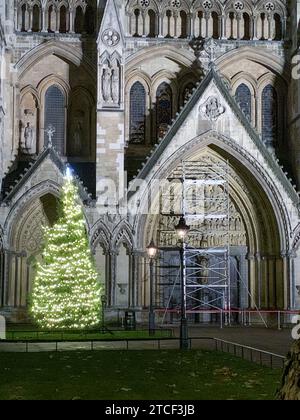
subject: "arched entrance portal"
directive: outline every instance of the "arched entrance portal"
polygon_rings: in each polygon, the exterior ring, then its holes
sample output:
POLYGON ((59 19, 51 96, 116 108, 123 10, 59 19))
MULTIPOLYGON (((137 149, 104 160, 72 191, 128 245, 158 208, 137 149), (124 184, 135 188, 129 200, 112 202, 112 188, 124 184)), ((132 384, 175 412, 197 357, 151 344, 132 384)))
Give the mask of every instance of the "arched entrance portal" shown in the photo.
MULTIPOLYGON (((233 308, 253 308, 258 307, 262 309, 287 309, 289 305, 289 283, 286 257, 282 251, 286 246, 284 241, 285 235, 284 216, 277 211, 275 199, 271 202, 268 190, 262 187, 259 177, 255 177, 241 160, 230 154, 217 143, 198 146, 199 142, 195 146, 184 150, 180 157, 173 159, 167 168, 160 175, 164 180, 173 178, 181 169, 182 161, 187 161, 228 164, 229 172, 229 230, 230 262, 229 273, 231 280, 231 303, 233 308)), ((173 215, 165 215, 161 210, 162 195, 156 197, 155 208, 155 215, 140 218, 137 224, 141 249, 145 249, 153 237, 159 247, 164 250, 164 257, 157 262, 156 273, 156 306, 161 308, 172 307, 180 305, 180 297, 179 278, 175 287, 178 276, 179 258, 178 252, 165 252, 166 248, 178 245, 178 239, 174 228, 179 220, 175 210, 173 215)), ((201 238, 197 238, 198 242, 204 241, 211 247, 222 245, 224 240, 222 226, 213 220, 205 220, 205 235, 201 238)), ((149 296, 149 279, 148 270, 144 270, 148 279, 145 283, 144 296, 149 296)), ((176 192, 173 200, 181 207, 176 192)), ((207 193, 217 197, 217 193, 213 189, 207 193)), ((189 236, 188 241, 193 240, 189 236)))
POLYGON ((28 299, 31 291, 37 263, 41 258, 41 252, 43 245, 43 228, 54 224, 57 219, 57 198, 51 194, 46 194, 31 201, 15 220, 15 222, 11 231, 10 246, 11 250, 8 257, 8 285, 6 306, 17 309, 20 316, 26 317, 26 310, 28 303, 28 299))

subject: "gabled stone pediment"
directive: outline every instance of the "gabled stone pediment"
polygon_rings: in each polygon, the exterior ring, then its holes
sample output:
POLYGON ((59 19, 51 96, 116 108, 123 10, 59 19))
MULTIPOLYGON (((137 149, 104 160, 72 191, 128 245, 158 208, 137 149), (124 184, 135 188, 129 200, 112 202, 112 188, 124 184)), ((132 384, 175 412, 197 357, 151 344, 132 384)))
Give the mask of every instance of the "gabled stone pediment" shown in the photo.
POLYGON ((115 2, 115 0, 107 0, 97 41, 98 47, 102 50, 116 50, 123 49, 124 43, 123 30, 119 16, 119 12, 115 2))
MULTIPOLYGON (((63 179, 66 169, 66 164, 57 152, 52 148, 45 148, 40 154, 35 161, 30 164, 29 168, 23 172, 19 179, 16 179, 14 184, 3 200, 3 204, 10 206, 14 203, 17 202, 20 197, 32 190, 36 190, 40 186, 51 185, 51 188, 56 190, 56 194, 59 194, 61 185, 63 184, 63 179)), ((77 180, 81 197, 83 200, 89 200, 90 198, 88 194, 77 178, 77 180)))
MULTIPOLYGON (((292 206, 297 207, 299 200, 298 195, 291 183, 280 167, 277 160, 269 151, 263 143, 259 135, 245 116, 230 93, 227 87, 216 71, 212 69, 199 85, 173 123, 164 137, 152 152, 147 161, 137 176, 137 180, 150 180, 163 167, 176 155, 178 151, 197 139, 215 135, 221 138, 228 139, 230 143, 236 150, 245 151, 257 165, 264 169, 270 178, 285 194, 292 206)), ((129 189, 135 191, 135 180, 129 189)))

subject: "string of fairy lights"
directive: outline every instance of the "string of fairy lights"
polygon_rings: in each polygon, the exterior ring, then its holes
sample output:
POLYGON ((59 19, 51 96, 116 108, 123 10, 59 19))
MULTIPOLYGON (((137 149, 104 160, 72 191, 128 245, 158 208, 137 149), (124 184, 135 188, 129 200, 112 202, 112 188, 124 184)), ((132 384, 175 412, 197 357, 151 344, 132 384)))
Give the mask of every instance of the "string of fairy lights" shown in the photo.
POLYGON ((101 287, 98 281, 98 275, 93 260, 85 227, 86 225, 81 205, 79 203, 78 190, 69 172, 66 174, 62 191, 60 217, 57 223, 52 227, 44 228, 44 243, 43 260, 37 267, 31 299, 31 313, 33 318, 40 327, 46 329, 84 329, 96 326, 100 323, 101 309, 101 287))

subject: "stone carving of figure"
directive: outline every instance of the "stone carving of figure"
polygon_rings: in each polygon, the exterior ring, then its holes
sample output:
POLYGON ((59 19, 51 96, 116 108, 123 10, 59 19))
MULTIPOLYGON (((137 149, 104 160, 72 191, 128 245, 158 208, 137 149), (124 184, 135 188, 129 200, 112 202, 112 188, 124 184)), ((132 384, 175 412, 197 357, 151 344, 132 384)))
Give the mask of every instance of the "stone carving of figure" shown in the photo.
POLYGON ((202 113, 209 119, 212 121, 217 121, 218 117, 225 113, 225 111, 226 111, 224 106, 222 106, 217 97, 209 97, 206 102, 201 108, 202 113))
POLYGON ((83 135, 82 125, 81 121, 77 121, 77 122, 74 133, 74 152, 79 155, 81 153, 82 149, 82 133, 83 135))
POLYGON ((25 150, 30 154, 32 151, 34 140, 34 136, 33 129, 28 121, 24 131, 24 136, 25 150))
POLYGON ((117 66, 115 67, 114 68, 112 72, 111 79, 112 92, 111 90, 112 95, 112 99, 114 104, 118 104, 119 103, 120 89, 119 74, 119 70, 117 66))
POLYGON ((102 78, 102 95, 105 102, 110 102, 111 100, 111 70, 108 68, 104 68, 102 78))
POLYGON ((199 267, 200 268, 199 273, 199 283, 202 284, 208 284, 209 278, 209 260, 208 258, 204 256, 201 256, 197 258, 197 264, 199 267))

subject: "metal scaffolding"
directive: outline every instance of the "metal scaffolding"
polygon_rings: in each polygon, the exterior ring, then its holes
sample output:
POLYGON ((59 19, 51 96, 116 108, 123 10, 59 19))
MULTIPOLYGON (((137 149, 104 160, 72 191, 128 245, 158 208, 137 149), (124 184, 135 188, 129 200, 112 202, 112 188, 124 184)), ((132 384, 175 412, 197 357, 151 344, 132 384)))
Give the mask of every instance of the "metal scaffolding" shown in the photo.
POLYGON ((183 162, 181 168, 175 172, 173 177, 167 181, 171 184, 161 193, 161 216, 165 221, 159 232, 160 237, 161 253, 158 269, 159 281, 157 285, 158 290, 157 299, 168 310, 177 309, 180 292, 180 274, 179 247, 174 229, 176 222, 182 215, 191 228, 188 237, 183 245, 184 251, 183 266, 186 310, 188 314, 198 314, 210 311, 230 311, 231 307, 230 260, 230 209, 228 163, 187 162, 183 162), (220 240, 215 241, 211 230, 212 224, 217 227, 220 240))

